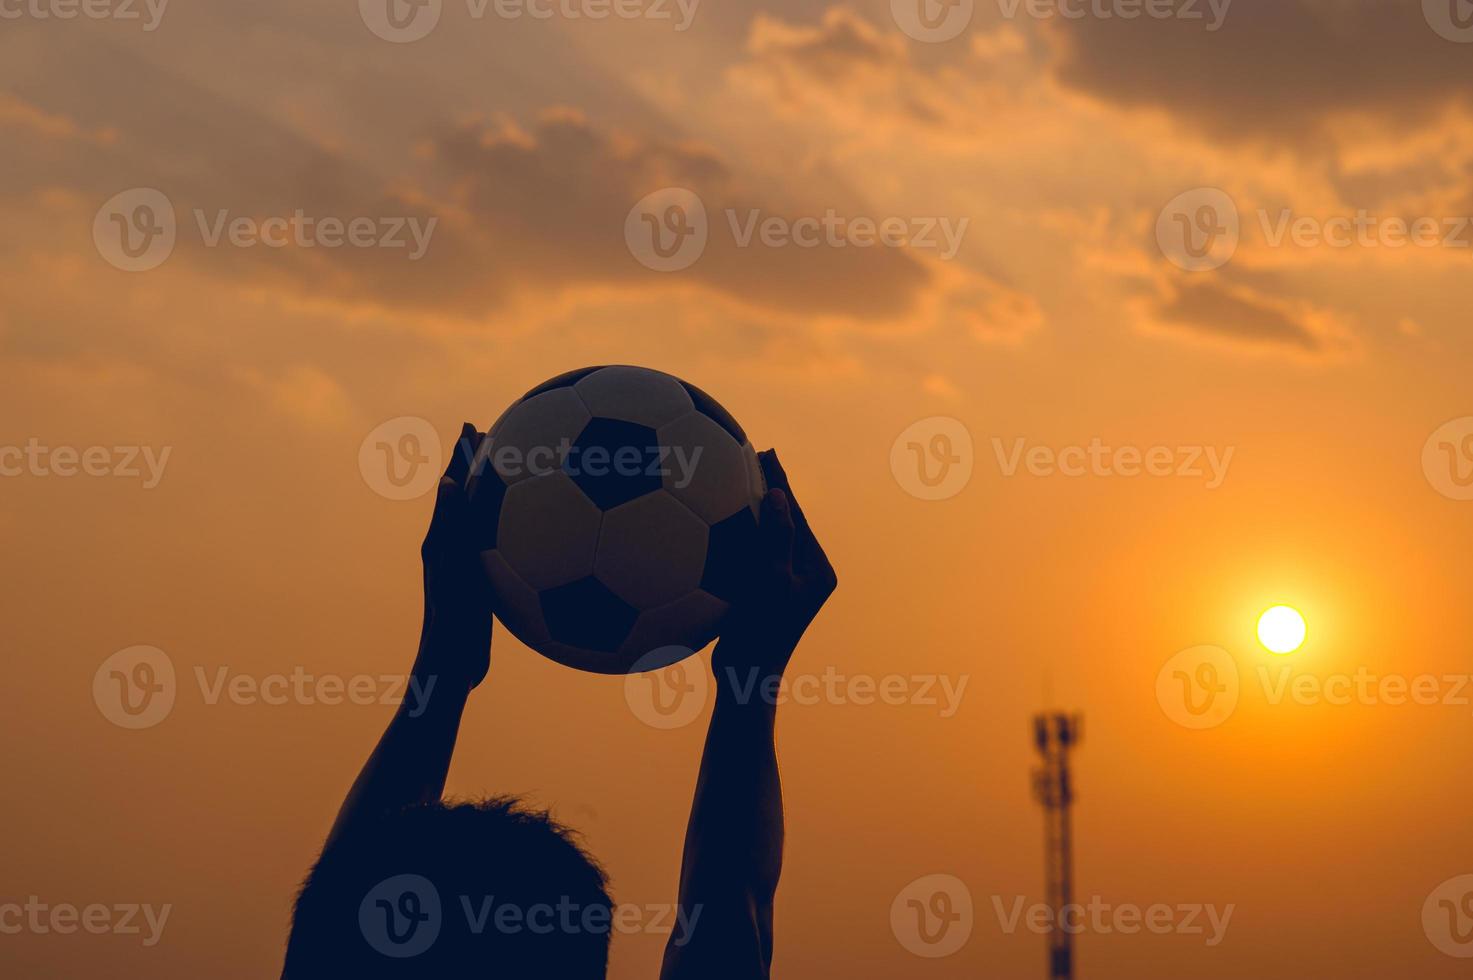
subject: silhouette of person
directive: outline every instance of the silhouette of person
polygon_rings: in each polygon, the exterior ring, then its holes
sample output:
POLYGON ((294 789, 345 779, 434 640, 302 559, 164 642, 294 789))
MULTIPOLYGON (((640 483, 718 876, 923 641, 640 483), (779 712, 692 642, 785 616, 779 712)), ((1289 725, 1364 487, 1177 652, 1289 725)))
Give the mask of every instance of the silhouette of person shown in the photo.
MULTIPOLYGON (((465 702, 489 671, 493 600, 468 530, 467 477, 483 435, 468 424, 438 489, 433 517, 422 547, 426 612, 410 690, 424 693, 402 703, 345 799, 325 846, 297 896, 282 977, 286 979, 474 976, 587 980, 605 977, 614 910, 603 871, 570 829, 512 797, 448 803, 441 800, 465 702)), ((760 693, 775 690, 803 634, 837 585, 835 573, 796 500, 774 451, 759 454, 769 488, 762 502, 754 561, 712 656, 717 692, 685 841, 677 920, 664 954, 661 980, 752 980, 769 977, 773 951, 773 913, 783 854, 783 811, 775 742, 776 700, 760 693)))

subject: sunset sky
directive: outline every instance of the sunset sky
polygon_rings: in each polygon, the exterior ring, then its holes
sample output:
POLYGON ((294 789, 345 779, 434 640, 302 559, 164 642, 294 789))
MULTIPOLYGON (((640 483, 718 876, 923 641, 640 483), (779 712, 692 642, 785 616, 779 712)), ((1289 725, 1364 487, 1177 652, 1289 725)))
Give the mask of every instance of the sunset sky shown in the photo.
MULTIPOLYGON (((1434 890, 1473 871, 1472 782, 1473 385, 1473 47, 1434 0, 1235 0, 1220 21, 1177 17, 1033 16, 1031 4, 978 0, 949 39, 921 40, 909 2, 661 2, 669 17, 569 17, 597 0, 559 0, 546 19, 444 0, 426 37, 396 43, 373 32, 374 2, 129 5, 139 19, 39 17, 52 0, 0 0, 0 447, 136 448, 142 476, 64 476, 28 462, 0 477, 7 663, 0 902, 171 906, 162 936, 0 933, 0 973, 21 978, 276 976, 296 887, 392 707, 213 697, 220 677, 402 675, 419 638, 421 540, 431 499, 391 500, 359 463, 364 439, 395 418, 427 419, 446 451, 464 419, 483 427, 542 379, 585 364, 634 363, 674 373, 719 397, 761 448, 776 446, 842 583, 795 657, 794 675, 933 678, 963 692, 959 704, 794 703, 778 715, 788 826, 774 976, 868 979, 1043 976, 1045 937, 1002 921, 1016 901, 1043 901, 1042 811, 1031 797, 1031 715, 1048 707, 1085 714, 1077 764, 1077 896, 1119 906, 1233 906, 1224 936, 1081 934, 1078 975, 1089 979, 1465 976, 1467 962, 1441 950, 1422 912, 1434 890), (128 731, 99 710, 93 680, 108 657, 138 645, 161 649, 179 676, 173 711, 152 726, 128 731), (237 245, 213 226, 306 217, 434 227, 419 258, 409 248, 237 245), (914 956, 890 912, 910 883, 936 874, 963 883, 975 907, 968 941, 950 957, 914 956), (1157 691, 1163 664, 1197 646, 1221 647, 1237 670, 1236 711, 1196 729, 1157 691), (639 204, 670 187, 695 195, 707 212, 705 250, 684 268, 657 272, 638 261, 639 204), (119 194, 128 216, 141 188, 158 192, 175 214, 173 252, 141 272, 104 241, 119 194), (818 220, 904 227, 897 245, 741 243, 748 222, 818 220), (1284 694, 1287 676, 1435 679, 1435 704, 1284 694), (927 500, 905 432, 927 453, 941 431, 971 479, 927 500), (1282 658, 1257 643, 1258 614, 1282 602, 1305 613, 1309 642, 1282 658), (1170 231, 1211 226, 1223 251, 1195 263, 1170 231), (1169 450, 1158 476, 1120 457, 1169 450)), ((623 681, 560 668, 497 629, 490 678, 471 700, 448 790, 525 793, 583 831, 625 904, 672 903, 705 719, 659 731, 633 710, 623 681)), ((616 937, 611 980, 655 977, 662 935, 616 937)))

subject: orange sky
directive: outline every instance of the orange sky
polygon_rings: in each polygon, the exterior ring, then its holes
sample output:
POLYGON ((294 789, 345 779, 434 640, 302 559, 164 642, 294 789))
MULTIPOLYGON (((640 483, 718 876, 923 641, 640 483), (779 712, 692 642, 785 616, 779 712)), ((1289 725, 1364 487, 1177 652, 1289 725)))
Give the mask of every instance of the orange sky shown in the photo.
MULTIPOLYGON (((171 905, 163 936, 0 934, 0 967, 13 976, 261 977, 278 969, 292 892, 391 709, 375 705, 210 703, 195 676, 378 675, 407 670, 419 622, 417 547, 430 502, 385 500, 359 473, 359 444, 387 419, 426 418, 447 441, 465 418, 484 426, 533 383, 585 363, 644 363, 698 383, 724 401, 760 447, 777 446, 843 583, 796 657, 800 675, 925 675, 967 685, 954 715, 929 705, 789 704, 779 717, 790 835, 778 917, 777 976, 1040 976, 1043 937, 1001 925, 997 908, 1042 899, 1041 813, 1030 797, 1029 715, 1048 705, 1086 713, 1078 766, 1078 894, 1113 904, 1235 906, 1220 944, 1196 935, 1080 936, 1080 977, 1461 976, 1424 928, 1423 903, 1441 883, 1473 872, 1467 829, 1473 689, 1453 690, 1470 667, 1470 503, 1423 456, 1435 429, 1470 415, 1473 47, 1440 36, 1414 3, 1371 0, 1235 0, 1218 31, 1189 20, 1005 17, 981 0, 955 37, 928 43, 901 30, 905 3, 699 4, 686 30, 660 19, 478 18, 451 0, 425 38, 396 44, 374 35, 351 4, 266 3, 167 6, 158 22, 7 18, 0 39, 0 447, 142 447, 169 455, 160 478, 0 476, 8 662, 0 901, 171 905), (435 217, 427 251, 211 245, 195 214, 264 219, 435 217), (761 216, 966 221, 954 258, 923 247, 741 247, 730 225, 761 216), (1232 449, 1223 478, 1006 471, 1020 446, 1232 449), (105 659, 137 644, 162 649, 180 676, 174 709, 156 726, 128 732, 99 713, 91 685, 105 659), (964 882, 976 907, 970 941, 949 958, 916 958, 892 931, 891 903, 912 880, 942 873, 964 882), (1206 644, 1226 649, 1241 676, 1238 708, 1217 728, 1183 728, 1157 699, 1157 672, 1178 651, 1206 644), (688 268, 657 273, 632 257, 624 221, 644 196, 687 187, 708 210, 707 248, 688 268), (100 208, 135 187, 159 190, 177 215, 174 250, 153 269, 127 273, 93 239, 100 208), (1225 265, 1189 272, 1156 230, 1168 201, 1218 188, 1236 208, 1241 238, 1225 265), (921 500, 891 447, 915 422, 942 417, 971 434, 971 480, 948 500, 921 500), (1284 668, 1313 678, 1437 676, 1446 704, 1331 703, 1271 697, 1284 668), (1257 614, 1282 601, 1306 612, 1311 639, 1291 658, 1271 657, 1253 639, 1257 614), (1345 246, 1274 235, 1285 213, 1315 233, 1364 216, 1376 233, 1345 246), (1437 244, 1391 246, 1395 221, 1434 220, 1437 244)), ((617 681, 558 668, 498 631, 490 680, 473 698, 450 779, 452 793, 525 792, 585 831, 623 903, 670 903, 705 718, 671 732, 645 725, 617 681)), ((613 980, 655 975, 661 937, 618 938, 613 980)))

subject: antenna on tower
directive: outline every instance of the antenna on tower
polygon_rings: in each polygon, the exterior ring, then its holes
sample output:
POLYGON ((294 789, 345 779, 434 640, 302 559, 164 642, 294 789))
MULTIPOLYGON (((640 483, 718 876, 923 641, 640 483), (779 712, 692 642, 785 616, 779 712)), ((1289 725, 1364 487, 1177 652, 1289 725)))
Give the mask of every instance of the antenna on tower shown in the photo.
POLYGON ((1034 717, 1035 745, 1043 760, 1042 765, 1033 771, 1035 797, 1045 808, 1045 860, 1047 901, 1053 912, 1053 926, 1048 934, 1049 980, 1074 980, 1073 934, 1062 928, 1064 909, 1073 903, 1073 866, 1071 813, 1073 794, 1069 763, 1071 750, 1079 743, 1082 733, 1082 716, 1051 712, 1034 717))

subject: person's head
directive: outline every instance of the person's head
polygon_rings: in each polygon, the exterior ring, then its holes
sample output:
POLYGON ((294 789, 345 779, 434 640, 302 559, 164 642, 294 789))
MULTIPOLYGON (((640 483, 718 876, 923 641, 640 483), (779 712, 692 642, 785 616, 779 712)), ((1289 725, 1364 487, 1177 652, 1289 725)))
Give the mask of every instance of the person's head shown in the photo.
POLYGON ((613 911, 604 871, 577 843, 572 833, 543 811, 531 810, 512 798, 474 802, 417 806, 348 828, 323 852, 297 897, 283 977, 287 980, 326 978, 558 977, 568 980, 601 980, 605 977, 613 911))

